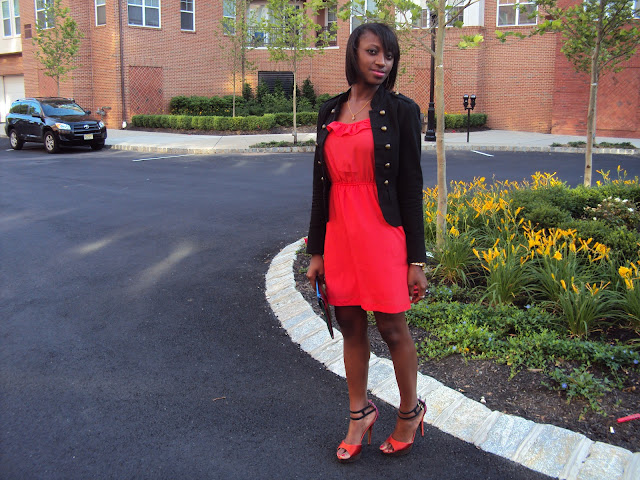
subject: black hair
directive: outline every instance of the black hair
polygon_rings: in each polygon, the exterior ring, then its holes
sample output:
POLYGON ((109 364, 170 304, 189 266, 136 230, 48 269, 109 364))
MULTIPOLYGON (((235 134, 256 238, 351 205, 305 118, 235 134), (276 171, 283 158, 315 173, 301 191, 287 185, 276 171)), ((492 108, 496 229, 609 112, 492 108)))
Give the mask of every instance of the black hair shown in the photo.
POLYGON ((358 64, 358 55, 357 51, 359 44, 360 37, 364 32, 368 31, 374 34, 380 39, 384 51, 392 55, 394 60, 393 66, 383 85, 386 90, 392 90, 396 79, 400 55, 400 50, 397 38, 393 30, 387 25, 380 23, 366 23, 358 26, 351 34, 348 40, 346 51, 345 68, 347 81, 350 86, 356 83, 360 75, 358 64))

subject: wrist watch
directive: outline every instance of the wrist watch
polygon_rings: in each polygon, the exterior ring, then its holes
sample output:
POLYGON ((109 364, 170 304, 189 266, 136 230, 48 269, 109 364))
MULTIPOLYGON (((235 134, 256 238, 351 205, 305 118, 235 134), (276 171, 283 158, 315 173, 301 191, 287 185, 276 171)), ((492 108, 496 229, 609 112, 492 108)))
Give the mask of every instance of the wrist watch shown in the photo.
POLYGON ((410 262, 410 265, 413 265, 418 266, 424 269, 426 265, 426 263, 422 262, 410 262))

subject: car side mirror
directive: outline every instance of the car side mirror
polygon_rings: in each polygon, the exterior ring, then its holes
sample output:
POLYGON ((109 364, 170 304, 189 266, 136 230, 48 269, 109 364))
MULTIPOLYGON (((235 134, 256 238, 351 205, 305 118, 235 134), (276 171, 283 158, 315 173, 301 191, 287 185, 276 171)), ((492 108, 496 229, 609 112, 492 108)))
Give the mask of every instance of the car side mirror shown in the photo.
POLYGON ((88 115, 92 114, 91 113, 91 111, 89 110, 85 110, 85 113, 88 115))
POLYGON ((41 118, 41 115, 38 113, 32 113, 32 115, 31 116, 35 118, 41 118))

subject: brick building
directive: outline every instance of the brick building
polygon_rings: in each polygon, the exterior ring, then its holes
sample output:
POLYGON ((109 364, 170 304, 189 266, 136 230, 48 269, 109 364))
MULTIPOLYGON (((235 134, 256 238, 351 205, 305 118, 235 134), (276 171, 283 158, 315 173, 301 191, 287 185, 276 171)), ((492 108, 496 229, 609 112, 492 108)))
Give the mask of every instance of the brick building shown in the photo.
MULTIPOLYGON (((224 6, 224 0, 64 0, 84 35, 77 61, 79 66, 61 86, 61 95, 75 98, 78 103, 93 111, 105 106, 105 121, 110 128, 118 128, 134 114, 167 112, 170 98, 179 95, 226 95, 232 92, 228 37, 223 33, 221 19, 233 16, 233 9, 224 6)), ((462 114, 462 94, 476 94, 478 99, 476 110, 488 114, 488 127, 498 129, 585 135, 589 80, 588 75, 576 73, 560 51, 560 37, 553 34, 499 43, 494 33, 497 29, 528 31, 530 20, 513 8, 515 0, 481 0, 462 13, 463 29, 447 28, 445 51, 445 111, 462 114), (482 34, 485 40, 478 48, 462 50, 457 47, 460 35, 482 34)), ((18 96, 46 96, 56 94, 54 81, 42 74, 33 52, 36 19, 47 0, 0 0, 4 31, 0 41, 0 114, 3 120, 10 102, 18 96)), ((599 89, 597 135, 640 138, 640 54, 636 54, 620 73, 603 76, 599 89)), ((337 22, 337 40, 321 54, 304 60, 299 68, 299 83, 308 76, 319 93, 337 93, 347 88, 344 72, 344 50, 353 22, 336 19, 335 11, 324 10, 315 19, 322 27, 337 22)), ((428 105, 430 62, 426 52, 414 49, 402 54, 401 64, 407 68, 398 78, 397 89, 416 100, 425 112, 428 105)), ((247 72, 247 80, 254 88, 262 71, 289 71, 287 65, 270 62, 267 50, 258 44, 247 56, 257 69, 247 72)), ((259 16, 265 13, 265 0, 251 1, 250 9, 259 16)), ((426 15, 416 21, 416 28, 429 26, 425 10, 426 15)))

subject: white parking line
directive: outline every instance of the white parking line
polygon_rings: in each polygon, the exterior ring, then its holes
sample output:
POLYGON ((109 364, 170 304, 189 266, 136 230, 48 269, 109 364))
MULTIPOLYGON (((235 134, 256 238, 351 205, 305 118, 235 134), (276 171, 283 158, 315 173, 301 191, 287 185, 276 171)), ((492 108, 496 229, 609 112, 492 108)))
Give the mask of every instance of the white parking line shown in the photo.
POLYGON ((168 156, 154 157, 137 159, 131 160, 134 162, 138 162, 152 160, 164 159, 181 157, 192 156, 194 155, 192 154, 183 154, 179 155, 174 155, 168 156))
POLYGON ((494 155, 478 151, 474 150, 470 150, 473 152, 481 155, 492 157, 494 156, 494 155))

